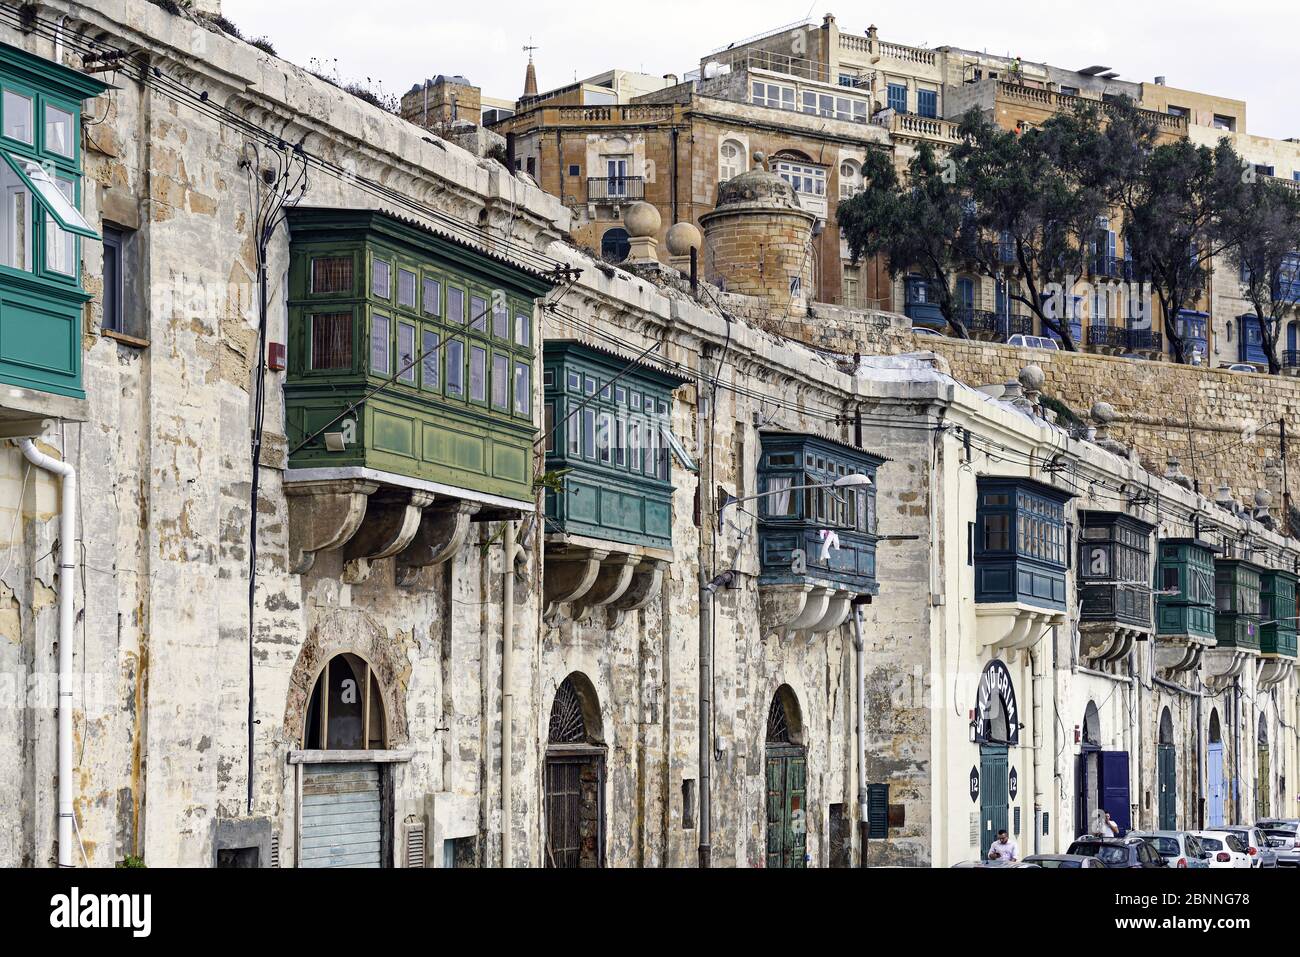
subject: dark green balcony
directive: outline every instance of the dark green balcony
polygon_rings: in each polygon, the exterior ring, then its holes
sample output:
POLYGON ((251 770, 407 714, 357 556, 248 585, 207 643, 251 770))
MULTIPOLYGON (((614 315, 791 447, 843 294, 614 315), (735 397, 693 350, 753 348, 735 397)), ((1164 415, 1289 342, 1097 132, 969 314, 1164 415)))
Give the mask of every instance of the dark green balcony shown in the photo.
POLYGON ((1086 622, 1112 623, 1146 631, 1152 628, 1152 606, 1149 587, 1150 537, 1155 526, 1123 513, 1095 511, 1086 511, 1080 515, 1078 582, 1081 594, 1080 620, 1086 622))
POLYGON ((1264 568, 1245 559, 1235 558, 1220 558, 1215 561, 1215 595, 1216 599, 1215 632, 1218 647, 1257 652, 1260 648, 1261 598, 1261 578, 1264 568))
POLYGON ((0 180, 5 198, 0 240, 0 383, 5 384, 0 416, 8 419, 49 416, 84 418, 82 367, 83 313, 90 295, 83 289, 80 272, 82 239, 99 240, 98 231, 81 215, 82 192, 81 119, 83 102, 108 88, 102 81, 7 44, 0 44, 0 92, 2 96, 0 131, 0 180))
POLYGON ((1208 644, 1215 640, 1215 547, 1210 543, 1196 538, 1167 538, 1160 540, 1158 548, 1157 587, 1161 593, 1157 599, 1157 634, 1162 637, 1177 638, 1208 644))
POLYGON ((1066 533, 1064 507, 1073 494, 1029 478, 982 476, 977 481, 978 499, 973 555, 975 570, 975 599, 977 603, 1017 603, 1057 611, 1066 609, 1066 533))
POLYGON ((564 471, 559 491, 548 487, 546 494, 547 529, 607 542, 664 549, 672 548, 672 391, 686 380, 645 364, 631 363, 627 358, 571 340, 546 342, 543 371, 547 472, 564 471))
POLYGON ((1297 655, 1297 615, 1300 611, 1297 606, 1297 576, 1293 573, 1275 569, 1267 569, 1261 577, 1261 613, 1264 618, 1259 630, 1261 654, 1277 655, 1294 659, 1297 655))
POLYGON ((545 277, 419 225, 378 211, 298 207, 290 210, 289 365, 284 389, 290 453, 286 481, 301 482, 346 479, 401 486, 506 510, 533 502, 534 386, 534 299, 551 287, 545 277))

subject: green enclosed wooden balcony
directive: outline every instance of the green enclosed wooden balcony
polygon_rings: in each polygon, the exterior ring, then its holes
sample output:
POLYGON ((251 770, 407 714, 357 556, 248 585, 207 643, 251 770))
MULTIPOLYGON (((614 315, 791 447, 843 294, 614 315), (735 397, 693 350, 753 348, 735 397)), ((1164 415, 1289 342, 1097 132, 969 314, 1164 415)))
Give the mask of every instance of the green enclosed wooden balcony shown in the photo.
POLYGON ((1215 561, 1215 593, 1216 597, 1215 634, 1218 648, 1246 651, 1260 651, 1261 596, 1261 577, 1264 570, 1261 566, 1242 558, 1220 558, 1215 561))
POLYGON ((447 559, 445 541, 463 541, 468 521, 511 517, 534 509, 535 377, 534 299, 551 287, 547 277, 413 222, 379 211, 296 207, 288 212, 290 241, 288 366, 284 389, 289 452, 285 483, 291 502, 292 564, 301 571, 311 566, 311 554, 344 546, 347 576, 363 579, 372 559, 396 556, 399 567, 418 568, 447 559))
POLYGON ((0 228, 0 384, 0 419, 8 420, 11 435, 15 420, 50 418, 85 419, 82 355, 83 313, 90 296, 83 288, 81 272, 81 240, 99 240, 99 232, 82 215, 81 115, 83 102, 109 88, 102 81, 7 44, 0 44, 0 181, 5 199, 0 228))
POLYGON ((1119 660, 1131 651, 1134 641, 1147 639, 1153 629, 1153 607, 1150 584, 1151 534, 1154 528, 1151 524, 1121 512, 1089 510, 1080 513, 1078 581, 1080 608, 1081 653, 1092 660, 1119 660))
POLYGON ((1166 538, 1159 541, 1156 577, 1158 592, 1156 611, 1158 637, 1168 642, 1181 641, 1188 644, 1212 644, 1215 639, 1215 545, 1196 538, 1166 538))
POLYGON ((1264 618, 1259 630, 1261 653, 1294 659, 1297 655, 1297 616, 1300 612, 1297 606, 1297 576, 1293 573, 1277 569, 1267 569, 1261 577, 1261 613, 1264 618))

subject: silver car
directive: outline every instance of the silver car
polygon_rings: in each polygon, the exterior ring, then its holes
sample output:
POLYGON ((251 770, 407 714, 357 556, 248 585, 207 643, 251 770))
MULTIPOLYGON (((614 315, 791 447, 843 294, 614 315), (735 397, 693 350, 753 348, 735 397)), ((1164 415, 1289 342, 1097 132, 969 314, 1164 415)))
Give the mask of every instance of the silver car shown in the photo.
POLYGON ((1300 867, 1300 819, 1268 819, 1257 822, 1256 826, 1261 830, 1277 857, 1277 864, 1281 867, 1300 867))
POLYGON ((1151 844, 1165 860, 1168 867, 1200 869, 1209 868, 1208 855, 1202 846, 1199 836, 1185 831, 1163 830, 1147 832, 1130 832, 1128 836, 1140 838, 1151 844))
POLYGON ((1251 859, 1251 866, 1255 868, 1274 868, 1278 866, 1278 855, 1259 828, 1245 825, 1233 825, 1221 829, 1237 836, 1246 847, 1251 859))

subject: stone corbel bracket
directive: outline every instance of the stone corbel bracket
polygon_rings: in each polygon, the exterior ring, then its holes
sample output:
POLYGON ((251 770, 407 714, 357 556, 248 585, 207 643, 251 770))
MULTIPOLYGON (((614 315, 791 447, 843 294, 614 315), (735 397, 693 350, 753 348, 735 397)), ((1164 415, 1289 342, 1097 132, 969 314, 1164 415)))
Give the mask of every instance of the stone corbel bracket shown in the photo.
POLYGON ((1193 640, 1173 640, 1157 639, 1155 646, 1155 667, 1160 670, 1172 673, 1179 673, 1193 671, 1200 665, 1207 644, 1193 640))
POLYGON ((572 617, 576 621, 588 618, 597 610, 606 606, 617 600, 626 592, 632 581, 636 567, 641 561, 641 556, 624 553, 610 553, 601 563, 595 580, 583 595, 574 604, 572 617))
POLYGON ((1145 631, 1108 624, 1101 625, 1084 625, 1080 627, 1080 653, 1082 657, 1094 662, 1113 662, 1124 658, 1132 651, 1135 641, 1147 639, 1148 635, 1145 631))
POLYGON ((1063 612, 1029 606, 1018 603, 976 603, 977 643, 982 647, 990 647, 1007 653, 1008 660, 1013 661, 1019 650, 1032 648, 1050 627, 1064 624, 1065 616, 1063 612))
POLYGON ((1242 673, 1248 653, 1231 648, 1216 648, 1206 650, 1202 660, 1206 672, 1205 683, 1211 690, 1221 690, 1232 684, 1232 679, 1242 673))
POLYGON ((311 569, 317 553, 345 545, 357 532, 366 516, 369 496, 378 489, 378 484, 357 480, 327 480, 286 484, 284 489, 287 501, 289 524, 289 543, 288 566, 291 573, 304 574, 311 569))
POLYGON ((799 634, 808 639, 815 635, 834 630, 846 621, 851 611, 854 593, 844 589, 812 583, 759 585, 760 616, 765 634, 777 633, 781 638, 799 634))
POLYGON ((373 562, 395 555, 407 548, 420 526, 422 510, 434 499, 433 493, 416 490, 387 490, 372 495, 365 519, 356 533, 344 546, 345 562, 342 579, 349 584, 361 584, 369 578, 373 562))
POLYGON ((1262 690, 1267 690, 1284 683, 1294 670, 1295 662, 1291 659, 1275 657, 1261 659, 1257 679, 1257 686, 1262 690))
POLYGON ((613 629, 619 626, 628 612, 640 610, 648 606, 660 593, 667 562, 660 559, 644 558, 633 569, 631 581, 621 596, 606 605, 606 619, 608 628, 613 629))
POLYGON ((409 587, 419 583, 423 569, 447 562, 457 554, 468 539, 472 517, 482 508, 478 503, 450 499, 437 501, 424 508, 416 532, 404 550, 397 554, 395 569, 396 584, 409 587))
POLYGON ((572 549, 556 554, 547 554, 544 578, 544 619, 553 624, 561 604, 574 602, 586 595, 595 583, 601 570, 601 564, 610 554, 607 549, 572 549))

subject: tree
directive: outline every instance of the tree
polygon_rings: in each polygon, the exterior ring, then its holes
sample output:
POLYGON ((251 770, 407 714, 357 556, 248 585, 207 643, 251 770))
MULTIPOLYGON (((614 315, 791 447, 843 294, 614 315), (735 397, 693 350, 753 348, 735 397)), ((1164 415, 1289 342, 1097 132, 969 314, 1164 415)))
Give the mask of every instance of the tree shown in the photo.
POLYGON ((1223 211, 1224 231, 1231 244, 1230 261, 1239 272, 1242 294, 1252 305, 1271 374, 1278 374, 1281 369, 1277 347, 1285 314, 1300 304, 1300 194, 1268 177, 1252 177, 1241 192, 1239 204, 1223 211))
POLYGON ((974 109, 964 117, 959 132, 962 142, 954 151, 959 181, 967 198, 968 217, 964 253, 981 274, 1007 283, 1009 298, 1026 306, 1068 351, 1078 349, 1070 330, 1073 284, 1082 273, 1097 220, 1107 210, 1106 195, 1091 179, 1082 158, 1088 154, 1087 144, 1095 139, 1100 119, 1085 112, 1053 116, 1042 127, 1021 132, 1003 131, 974 109))
POLYGON ((929 144, 923 143, 909 164, 906 182, 900 180, 890 154, 870 150, 863 164, 864 189, 838 207, 838 224, 855 263, 864 257, 883 256, 891 278, 916 271, 934 291, 940 312, 956 337, 970 338, 954 294, 952 280, 964 213, 964 199, 954 181, 929 144))
POLYGON ((1133 185, 1123 200, 1125 208, 1124 238, 1138 275, 1149 284, 1161 306, 1164 330, 1175 361, 1182 363, 1188 360, 1184 339, 1178 328, 1178 314, 1197 299, 1205 287, 1212 260, 1233 246, 1232 232, 1225 228, 1225 214, 1242 206, 1242 162, 1225 138, 1213 149, 1181 140, 1156 146, 1149 152, 1133 185))

